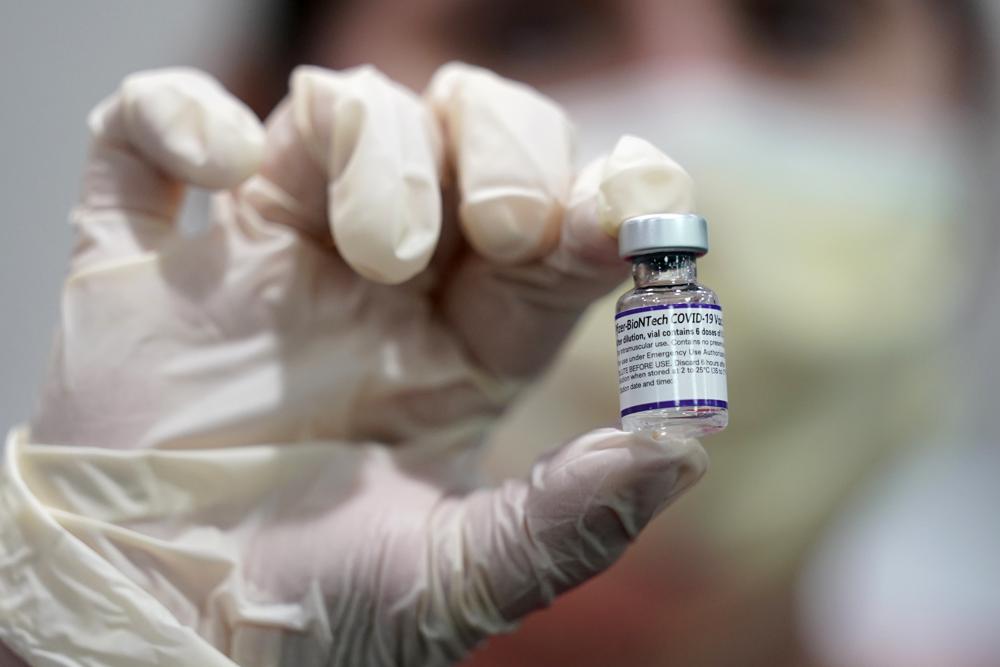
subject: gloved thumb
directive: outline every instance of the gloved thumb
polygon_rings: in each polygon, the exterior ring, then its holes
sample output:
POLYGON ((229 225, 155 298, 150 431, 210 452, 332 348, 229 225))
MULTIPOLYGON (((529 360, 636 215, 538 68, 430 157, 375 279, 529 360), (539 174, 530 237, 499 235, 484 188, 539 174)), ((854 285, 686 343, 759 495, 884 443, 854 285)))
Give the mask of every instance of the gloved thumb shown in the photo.
POLYGON ((443 577, 451 609, 459 625, 488 634, 503 630, 519 617, 550 602, 557 595, 608 568, 654 516, 698 480, 708 468, 708 456, 696 440, 655 440, 648 436, 604 428, 584 435, 536 462, 528 479, 508 481, 502 487, 468 496, 452 518, 461 529, 442 533, 461 536, 439 550, 439 574, 443 577))

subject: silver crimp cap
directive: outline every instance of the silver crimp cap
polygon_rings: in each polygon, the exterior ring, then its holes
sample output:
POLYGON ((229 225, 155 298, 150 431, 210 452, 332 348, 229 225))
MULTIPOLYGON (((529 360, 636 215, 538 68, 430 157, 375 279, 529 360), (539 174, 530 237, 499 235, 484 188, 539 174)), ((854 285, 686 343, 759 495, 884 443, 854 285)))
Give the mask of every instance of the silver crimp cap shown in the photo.
POLYGON ((637 216, 626 219, 620 226, 618 236, 620 257, 627 258, 660 251, 686 251, 701 255, 708 253, 708 233, 706 219, 696 214, 686 213, 684 214, 653 214, 637 216))

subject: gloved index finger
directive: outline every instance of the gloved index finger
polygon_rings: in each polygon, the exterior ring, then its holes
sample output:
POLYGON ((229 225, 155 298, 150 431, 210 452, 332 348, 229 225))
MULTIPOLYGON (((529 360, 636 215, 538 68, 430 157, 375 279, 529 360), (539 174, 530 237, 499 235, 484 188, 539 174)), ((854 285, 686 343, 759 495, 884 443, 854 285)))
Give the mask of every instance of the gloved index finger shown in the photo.
POLYGON ((377 282, 391 284, 407 281, 426 267, 436 247, 441 225, 441 200, 435 129, 428 112, 415 95, 369 66, 340 72, 305 65, 293 72, 290 97, 269 120, 269 140, 262 178, 251 181, 245 189, 259 205, 262 196, 288 196, 291 205, 300 209, 293 226, 305 227, 313 236, 331 239, 341 257, 361 276, 377 282), (316 216, 321 206, 325 206, 325 217, 316 216))
POLYGON ((425 96, 444 127, 445 149, 456 170, 461 198, 459 216, 464 234, 476 251, 487 258, 504 263, 518 263, 543 256, 555 246, 573 175, 573 132, 571 123, 560 107, 526 85, 504 79, 484 69, 454 63, 445 66, 436 73, 425 96))

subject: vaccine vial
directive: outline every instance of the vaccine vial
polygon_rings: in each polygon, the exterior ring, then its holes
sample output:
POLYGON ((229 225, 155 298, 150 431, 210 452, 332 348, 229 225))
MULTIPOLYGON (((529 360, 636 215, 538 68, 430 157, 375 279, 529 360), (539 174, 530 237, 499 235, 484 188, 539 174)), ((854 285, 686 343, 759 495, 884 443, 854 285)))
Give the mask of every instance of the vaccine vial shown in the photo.
POLYGON ((635 287, 621 296, 617 303, 615 321, 622 428, 627 431, 695 437, 722 430, 728 424, 728 410, 722 310, 715 293, 697 281, 696 258, 708 252, 707 222, 696 214, 654 214, 634 217, 623 221, 619 231, 619 251, 622 258, 631 261, 635 287))

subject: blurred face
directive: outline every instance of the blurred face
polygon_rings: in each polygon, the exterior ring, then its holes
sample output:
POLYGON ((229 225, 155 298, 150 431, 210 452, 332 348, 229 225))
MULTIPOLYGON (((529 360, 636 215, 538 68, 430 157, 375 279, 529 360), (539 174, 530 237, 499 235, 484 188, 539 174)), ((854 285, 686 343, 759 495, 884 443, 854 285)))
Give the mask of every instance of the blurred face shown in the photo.
MULTIPOLYGON (((949 20, 949 0, 330 0, 328 15, 312 23, 310 62, 338 69, 369 62, 418 92, 438 66, 453 59, 468 62, 534 85, 563 104, 579 127, 579 157, 586 160, 610 148, 623 132, 642 136, 674 157, 695 179, 697 208, 712 224, 713 250, 700 265, 727 305, 727 330, 741 332, 728 342, 731 396, 737 397, 733 423, 759 427, 787 422, 788 404, 819 405, 802 398, 803 386, 851 397, 859 387, 879 387, 865 379, 878 362, 908 364, 939 332, 924 322, 922 304, 949 301, 935 291, 948 289, 945 280, 924 287, 927 265, 950 265, 960 177, 952 162, 951 132, 961 119, 966 67, 958 22, 949 20), (859 296, 876 290, 882 304, 877 324, 858 335, 857 322, 868 321, 870 304, 859 296), (760 285, 781 285, 783 299, 768 298, 760 285), (800 375, 788 379, 774 370, 792 368, 800 375), (828 389, 843 377, 846 385, 828 389)), ((594 370, 596 378, 615 372, 611 368, 594 370)), ((613 351, 613 341, 594 348, 613 351)), ((746 435, 735 427, 730 438, 746 435)))
POLYGON ((437 66, 451 59, 477 64, 545 89, 549 86, 640 67, 665 78, 702 69, 720 70, 741 77, 764 78, 816 93, 841 105, 897 114, 932 115, 956 101, 962 85, 959 42, 951 25, 930 2, 919 0, 369 0, 332 4, 327 20, 316 23, 311 60, 337 69, 370 61, 394 78, 419 91, 437 66))

